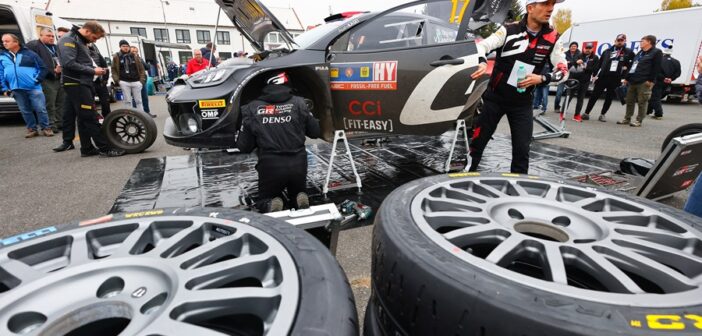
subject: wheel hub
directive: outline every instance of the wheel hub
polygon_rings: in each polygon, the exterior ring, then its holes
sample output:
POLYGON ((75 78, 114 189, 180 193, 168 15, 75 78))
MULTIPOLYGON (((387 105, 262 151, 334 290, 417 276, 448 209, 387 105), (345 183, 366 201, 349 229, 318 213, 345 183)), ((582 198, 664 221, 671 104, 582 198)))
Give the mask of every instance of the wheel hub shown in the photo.
POLYGON ((129 124, 126 129, 127 134, 130 136, 135 136, 139 134, 139 128, 137 125, 133 124, 129 124))

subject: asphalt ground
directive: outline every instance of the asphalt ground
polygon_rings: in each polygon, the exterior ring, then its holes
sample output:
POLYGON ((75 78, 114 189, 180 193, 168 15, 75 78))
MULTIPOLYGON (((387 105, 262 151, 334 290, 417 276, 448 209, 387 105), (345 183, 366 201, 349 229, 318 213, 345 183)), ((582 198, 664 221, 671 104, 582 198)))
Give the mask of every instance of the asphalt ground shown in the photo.
MULTIPOLYGON (((61 136, 24 139, 25 130, 21 117, 0 117, 0 238, 78 219, 94 218, 106 214, 121 191, 139 160, 146 158, 188 154, 185 150, 167 145, 160 135, 149 150, 143 153, 116 158, 81 158, 78 149, 56 154, 51 149, 61 143, 61 136)), ((602 101, 595 106, 592 120, 582 123, 568 122, 567 127, 572 133, 571 138, 544 140, 548 143, 618 158, 632 157, 657 158, 663 139, 674 129, 686 123, 702 121, 702 107, 697 104, 664 104, 665 114, 664 119, 659 121, 647 118, 641 128, 616 125, 615 121, 624 116, 624 107, 615 103, 608 114, 609 120, 606 124, 596 120, 602 101)), ((372 226, 341 232, 337 257, 354 290, 361 323, 370 292, 370 275, 372 226)), ((161 96, 151 96, 150 100, 152 111, 157 114, 157 126, 161 129, 167 117, 165 99, 161 96)), ((683 193, 664 202, 680 209, 687 196, 683 193)), ((504 118, 498 129, 498 133, 509 133, 509 128, 504 118)), ((546 117, 557 123, 558 115, 549 110, 546 117)), ((549 105, 553 107, 553 95, 549 105)))

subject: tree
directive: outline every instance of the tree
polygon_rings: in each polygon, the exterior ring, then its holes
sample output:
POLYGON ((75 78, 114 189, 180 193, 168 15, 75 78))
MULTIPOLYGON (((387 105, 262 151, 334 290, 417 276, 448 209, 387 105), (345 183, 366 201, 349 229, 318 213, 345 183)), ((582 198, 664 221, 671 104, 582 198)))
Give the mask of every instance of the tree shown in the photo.
POLYGON ((553 17, 553 25, 560 35, 561 34, 571 27, 572 23, 572 11, 569 9, 559 9, 553 17))
POLYGON ((661 11, 689 8, 694 6, 692 0, 663 0, 661 4, 661 11))

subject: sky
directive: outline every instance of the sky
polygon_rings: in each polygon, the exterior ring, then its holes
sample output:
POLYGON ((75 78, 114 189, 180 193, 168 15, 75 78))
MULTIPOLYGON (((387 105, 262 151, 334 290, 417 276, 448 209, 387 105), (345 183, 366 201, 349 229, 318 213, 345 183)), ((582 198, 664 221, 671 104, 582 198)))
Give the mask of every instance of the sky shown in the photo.
MULTIPOLYGON (((330 9, 334 13, 346 11, 374 11, 386 9, 400 4, 409 2, 409 0, 261 0, 264 5, 274 7, 291 7, 295 8, 304 26, 321 23, 324 17, 328 16, 330 9)), ((555 8, 567 8, 573 10, 573 22, 583 22, 652 13, 656 9, 660 8, 661 0, 567 0, 563 3, 557 4, 555 8)), ((521 0, 523 4, 527 1, 521 0)))

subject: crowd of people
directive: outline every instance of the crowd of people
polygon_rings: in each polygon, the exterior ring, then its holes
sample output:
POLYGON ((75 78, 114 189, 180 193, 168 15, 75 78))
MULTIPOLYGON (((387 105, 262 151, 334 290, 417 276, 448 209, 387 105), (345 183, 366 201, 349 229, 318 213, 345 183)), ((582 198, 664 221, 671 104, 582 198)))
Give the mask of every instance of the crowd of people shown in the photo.
MULTIPOLYGON (((577 122, 588 120, 596 102, 604 95, 605 99, 598 120, 606 123, 606 115, 616 97, 620 98, 626 106, 624 118, 618 121, 617 124, 641 127, 647 115, 656 120, 662 120, 664 112, 661 101, 670 90, 671 85, 681 74, 681 66, 679 61, 672 57, 673 45, 668 46, 662 49, 656 48, 657 38, 650 34, 641 39, 641 50, 637 53, 626 47, 628 37, 624 34, 618 34, 612 46, 602 52, 601 56, 596 55, 593 42, 583 43, 581 52, 578 42, 571 42, 564 55, 571 78, 578 80, 578 85, 569 92, 570 97, 575 100, 575 111, 572 119, 577 122), (589 88, 594 82, 594 87, 586 106, 585 98, 589 88), (639 111, 635 114, 637 105, 639 111)), ((548 104, 548 86, 542 85, 536 89, 533 105, 534 110, 540 109, 542 113, 546 112, 548 104)), ((566 90, 565 83, 558 85, 554 105, 555 112, 563 112, 561 104, 566 90)), ((698 90, 698 97, 702 95, 701 86, 698 90)))

